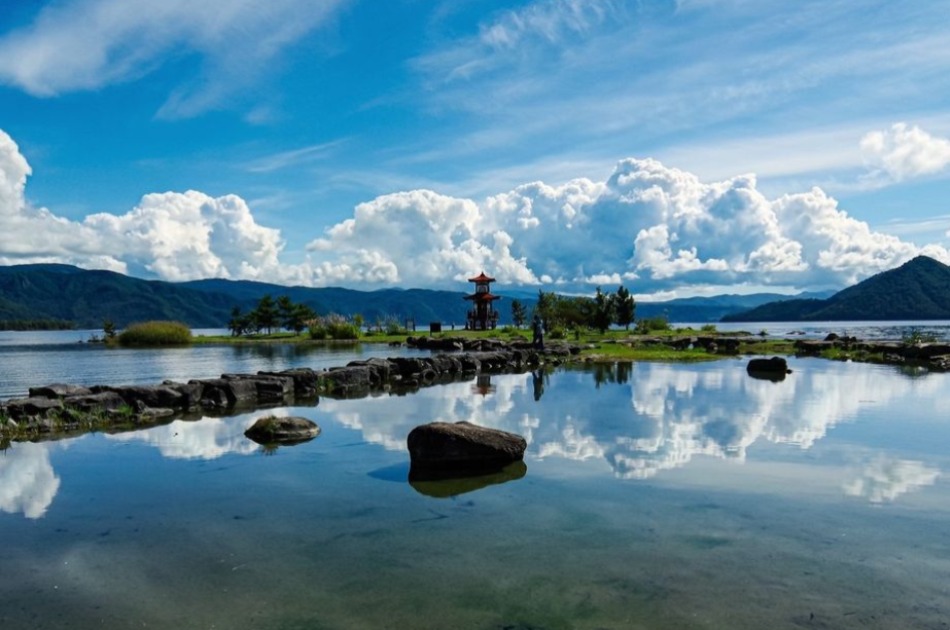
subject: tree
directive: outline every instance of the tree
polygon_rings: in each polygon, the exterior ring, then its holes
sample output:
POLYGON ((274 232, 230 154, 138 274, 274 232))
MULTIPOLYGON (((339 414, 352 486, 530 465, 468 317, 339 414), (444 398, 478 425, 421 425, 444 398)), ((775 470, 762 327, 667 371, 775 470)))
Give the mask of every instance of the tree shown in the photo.
POLYGON ((523 328, 526 322, 527 316, 527 311, 524 305, 520 300, 514 299, 511 303, 512 320, 517 328, 523 328))
POLYGON ((629 331, 629 325, 635 320, 635 310, 636 306, 634 298, 622 284, 613 296, 615 303, 615 317, 614 321, 619 325, 623 325, 629 331))
POLYGON ((615 318, 615 303, 611 296, 602 292, 601 288, 597 286, 595 297, 593 301, 591 316, 589 322, 592 327, 603 333, 607 330, 615 318))
POLYGON ((240 336, 244 334, 249 326, 248 318, 246 315, 242 314, 240 306, 234 306, 231 312, 231 316, 228 323, 228 329, 232 336, 240 336))
POLYGON ((112 320, 107 318, 103 322, 103 330, 105 338, 110 339, 114 338, 116 335, 116 325, 112 320))
POLYGON ((266 329, 268 334, 272 333, 273 328, 278 325, 278 308, 270 294, 265 294, 259 301, 257 306, 252 315, 257 330, 266 329))
POLYGON ((284 321, 284 327, 294 331, 295 335, 300 335, 303 330, 308 326, 310 322, 316 318, 316 314, 312 308, 304 304, 293 304, 289 314, 284 321))
POLYGON ((545 334, 548 333, 554 324, 553 319, 555 302, 558 296, 553 293, 546 293, 539 289, 537 302, 535 308, 535 314, 541 318, 545 334))
POLYGON ((289 330, 293 330, 294 318, 294 313, 296 306, 287 295, 282 295, 277 300, 276 304, 280 325, 282 327, 289 330))

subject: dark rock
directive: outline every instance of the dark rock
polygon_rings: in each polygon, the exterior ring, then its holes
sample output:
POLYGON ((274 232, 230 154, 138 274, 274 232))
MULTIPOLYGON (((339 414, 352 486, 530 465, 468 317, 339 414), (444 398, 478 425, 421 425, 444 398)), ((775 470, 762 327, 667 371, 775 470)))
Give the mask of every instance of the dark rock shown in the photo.
POLYGON ((928 368, 933 371, 945 372, 950 371, 950 355, 942 355, 940 356, 934 356, 929 358, 928 363, 928 368))
POLYGON ((374 387, 380 387, 384 384, 390 381, 392 368, 392 365, 389 360, 378 358, 372 358, 367 360, 351 361, 346 367, 364 367, 369 368, 369 377, 370 385, 374 387))
POLYGON ((824 351, 836 347, 834 342, 803 340, 796 340, 794 345, 797 354, 809 356, 818 356, 824 351))
POLYGON ((29 388, 29 397, 62 398, 66 396, 83 395, 87 395, 93 393, 89 388, 68 384, 52 384, 41 387, 33 387, 29 388))
POLYGON ((427 359, 415 357, 397 357, 389 359, 393 370, 403 379, 418 379, 420 374, 431 366, 427 359))
POLYGON ((63 403, 59 398, 36 397, 30 397, 28 398, 12 399, 8 401, 6 407, 8 416, 16 420, 27 418, 37 417, 41 418, 46 416, 50 411, 63 409, 63 403))
POLYGON ((829 333, 824 339, 824 341, 829 342, 835 341, 839 339, 839 335, 835 333, 829 333))
POLYGON ((318 373, 309 368, 295 368, 276 372, 262 371, 257 373, 260 376, 265 376, 288 377, 292 379, 294 395, 304 397, 312 397, 316 395, 318 391, 319 381, 318 373))
POLYGON ((321 433, 320 426, 308 419, 300 417, 286 417, 266 416, 259 419, 244 433, 246 437, 260 444, 266 445, 277 444, 297 444, 311 440, 321 433))
MULTIPOLYGON (((295 389, 294 381, 292 377, 284 375, 262 375, 258 374, 253 376, 249 375, 236 375, 231 378, 253 381, 256 389, 258 403, 273 403, 285 401, 293 396, 295 389)), ((224 378, 229 378, 226 374, 224 378)))
POLYGON ((781 357, 772 357, 768 359, 751 359, 747 365, 747 373, 754 378, 759 378, 767 380, 776 381, 784 380, 785 375, 792 372, 787 366, 787 360, 781 357))
POLYGON ((477 426, 465 421, 455 423, 436 422, 416 427, 408 435, 407 444, 411 459, 412 470, 419 474, 423 471, 451 470, 461 474, 497 470, 512 462, 522 460, 527 444, 524 438, 513 433, 477 426))
POLYGON ((86 395, 68 396, 62 400, 65 407, 85 413, 93 413, 118 410, 129 406, 123 398, 118 393, 111 391, 102 391, 86 395))
POLYGON ((373 387, 374 383, 379 384, 379 375, 373 367, 366 365, 348 365, 350 366, 332 368, 325 373, 321 379, 324 390, 331 396, 351 396, 366 393, 373 387))
POLYGON ((258 395, 256 383, 252 379, 230 378, 211 379, 196 381, 190 381, 190 383, 197 382, 202 386, 202 390, 200 402, 201 406, 208 408, 228 408, 256 403, 258 395))
POLYGON ((121 397, 130 407, 137 408, 141 405, 151 408, 160 408, 189 409, 189 397, 179 389, 165 384, 156 386, 134 386, 95 388, 101 392, 111 391, 121 397))

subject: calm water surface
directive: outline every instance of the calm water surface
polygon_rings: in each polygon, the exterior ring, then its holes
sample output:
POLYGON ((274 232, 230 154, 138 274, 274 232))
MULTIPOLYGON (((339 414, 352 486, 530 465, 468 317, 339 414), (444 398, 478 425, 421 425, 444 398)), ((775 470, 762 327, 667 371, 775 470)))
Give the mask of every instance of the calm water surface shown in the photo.
MULTIPOLYGON (((716 329, 721 332, 730 332, 743 331, 755 334, 765 331, 769 336, 782 337, 822 338, 830 333, 851 336, 866 340, 899 340, 915 332, 925 335, 939 341, 950 341, 950 321, 942 320, 930 321, 896 321, 882 322, 878 321, 768 322, 751 323, 747 322, 725 323, 715 323, 716 329)), ((673 327, 691 327, 699 330, 706 323, 674 323, 673 327)))
POLYGON ((950 617, 950 498, 946 481, 950 422, 946 409, 947 374, 905 374, 888 367, 803 359, 791 361, 794 372, 781 384, 752 380, 739 359, 698 365, 638 364, 586 370, 504 376, 425 389, 415 395, 342 401, 324 399, 315 407, 278 410, 313 418, 325 431, 313 442, 266 452, 242 436, 256 414, 182 422, 134 433, 90 435, 61 442, 14 444, 0 458, 0 628, 13 628, 613 628, 943 628, 950 617), (435 420, 467 420, 524 434, 528 438, 527 467, 480 489, 470 485, 409 485, 405 437, 412 426, 435 420))
MULTIPOLYGON (((198 345, 176 348, 128 349, 87 342, 91 335, 99 331, 68 331, 16 332, 0 331, 0 398, 26 396, 30 387, 58 383, 85 385, 159 384, 164 380, 186 381, 195 378, 215 378, 224 373, 252 373, 263 370, 281 370, 296 367, 325 368, 344 364, 350 360, 375 356, 402 356, 428 353, 405 348, 390 348, 383 344, 298 345, 278 344, 218 345, 198 345)), ((199 330, 195 334, 227 334, 227 331, 199 330)))

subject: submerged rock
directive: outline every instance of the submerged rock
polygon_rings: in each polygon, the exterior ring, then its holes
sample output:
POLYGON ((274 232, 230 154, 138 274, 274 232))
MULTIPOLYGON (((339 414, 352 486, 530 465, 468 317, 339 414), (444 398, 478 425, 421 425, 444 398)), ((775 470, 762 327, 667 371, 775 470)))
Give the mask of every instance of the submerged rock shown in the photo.
POLYGON ((266 416, 259 419, 244 433, 246 437, 260 444, 266 445, 277 444, 295 444, 308 441, 319 435, 321 431, 319 426, 311 420, 300 417, 288 417, 266 416))
POLYGON ((500 430, 477 426, 466 421, 454 423, 436 422, 416 427, 408 435, 407 444, 411 460, 410 478, 435 472, 456 472, 460 475, 498 470, 513 462, 523 460, 527 442, 522 436, 500 430))

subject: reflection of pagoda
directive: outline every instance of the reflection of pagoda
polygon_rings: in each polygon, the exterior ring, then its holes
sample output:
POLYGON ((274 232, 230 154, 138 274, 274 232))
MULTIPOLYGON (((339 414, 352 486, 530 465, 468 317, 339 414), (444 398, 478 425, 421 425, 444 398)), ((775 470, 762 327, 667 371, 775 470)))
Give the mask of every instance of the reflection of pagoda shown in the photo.
POLYGON ((492 302, 501 298, 490 293, 490 284, 496 280, 488 276, 483 271, 478 277, 468 279, 475 284, 475 292, 464 297, 465 300, 471 300, 474 307, 467 312, 466 329, 475 330, 495 329, 499 316, 498 312, 493 309, 492 302))

